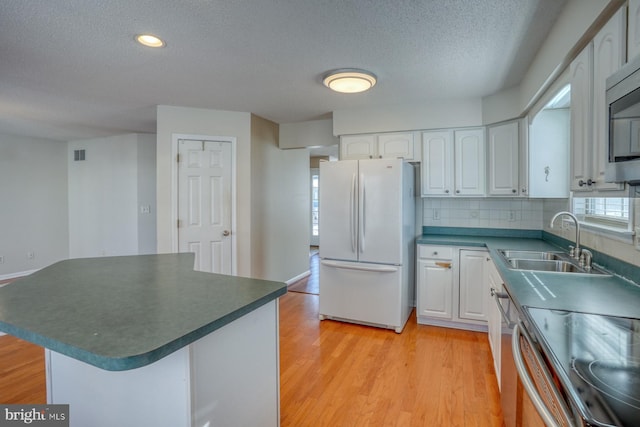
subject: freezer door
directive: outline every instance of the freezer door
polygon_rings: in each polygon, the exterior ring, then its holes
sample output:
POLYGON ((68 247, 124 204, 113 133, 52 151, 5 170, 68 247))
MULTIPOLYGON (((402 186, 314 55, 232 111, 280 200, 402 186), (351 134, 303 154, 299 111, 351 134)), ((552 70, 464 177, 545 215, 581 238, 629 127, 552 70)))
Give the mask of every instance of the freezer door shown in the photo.
POLYGON ((403 199, 403 161, 399 159, 375 159, 371 160, 359 160, 359 184, 358 192, 359 206, 358 221, 359 229, 357 246, 358 246, 358 259, 362 262, 396 264, 402 264, 402 237, 403 217, 402 213, 403 199))
POLYGON ((408 314, 404 317, 401 305, 402 267, 398 266, 322 260, 319 267, 320 282, 319 313, 321 319, 328 317, 362 323, 366 323, 394 329, 399 333, 405 324, 408 314))
POLYGON ((320 239, 320 257, 325 258, 356 261, 358 254, 357 248, 358 238, 357 234, 358 228, 358 207, 357 203, 358 167, 358 160, 346 160, 335 162, 320 162, 320 169, 319 221, 320 239))

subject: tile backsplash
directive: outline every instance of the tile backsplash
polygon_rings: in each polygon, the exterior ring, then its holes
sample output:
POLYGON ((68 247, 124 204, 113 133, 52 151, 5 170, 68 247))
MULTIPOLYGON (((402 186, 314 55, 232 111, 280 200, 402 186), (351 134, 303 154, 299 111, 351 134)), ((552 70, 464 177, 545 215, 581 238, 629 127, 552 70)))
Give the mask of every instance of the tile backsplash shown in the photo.
POLYGON ((531 229, 538 230, 543 228, 543 216, 544 204, 543 200, 517 200, 491 199, 485 198, 481 199, 465 198, 423 198, 423 226, 450 227, 508 228, 519 229, 531 229))

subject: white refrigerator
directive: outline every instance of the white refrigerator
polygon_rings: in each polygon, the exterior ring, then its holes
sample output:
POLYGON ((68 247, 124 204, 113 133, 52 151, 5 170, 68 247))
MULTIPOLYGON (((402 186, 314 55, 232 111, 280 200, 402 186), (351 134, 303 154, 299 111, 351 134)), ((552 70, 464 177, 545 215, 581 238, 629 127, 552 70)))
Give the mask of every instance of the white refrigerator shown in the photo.
POLYGON ((321 320, 330 319, 359 323, 391 329, 401 333, 414 305, 415 285, 414 253, 415 225, 415 194, 414 167, 400 159, 371 159, 367 160, 349 160, 320 163, 319 249, 320 253, 319 284, 319 315, 321 320))

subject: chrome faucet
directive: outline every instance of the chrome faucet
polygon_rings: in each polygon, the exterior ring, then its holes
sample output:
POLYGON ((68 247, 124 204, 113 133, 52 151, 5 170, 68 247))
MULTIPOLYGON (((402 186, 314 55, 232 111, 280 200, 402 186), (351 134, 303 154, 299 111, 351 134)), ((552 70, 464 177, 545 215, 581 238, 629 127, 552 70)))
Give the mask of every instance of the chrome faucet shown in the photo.
POLYGON ((550 227, 553 228, 554 221, 560 216, 565 215, 570 217, 574 221, 575 225, 576 234, 575 241, 575 249, 572 249, 571 256, 577 259, 581 256, 580 245, 580 229, 579 222, 576 216, 570 212, 562 211, 555 214, 551 220, 550 227))

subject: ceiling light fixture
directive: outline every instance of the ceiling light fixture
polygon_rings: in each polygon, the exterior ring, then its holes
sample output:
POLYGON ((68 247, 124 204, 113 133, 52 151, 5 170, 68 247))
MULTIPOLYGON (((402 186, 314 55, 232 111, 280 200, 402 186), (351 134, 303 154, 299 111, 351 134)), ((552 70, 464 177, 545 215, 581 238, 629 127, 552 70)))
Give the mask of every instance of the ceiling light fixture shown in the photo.
POLYGON ((356 69, 339 69, 329 72, 323 79, 323 84, 327 87, 337 92, 344 93, 359 93, 370 89, 376 84, 377 80, 374 74, 364 70, 356 69))
POLYGON ((145 46, 150 47, 156 48, 165 47, 166 43, 162 40, 156 36, 149 34, 139 34, 135 36, 135 40, 139 43, 145 46))

